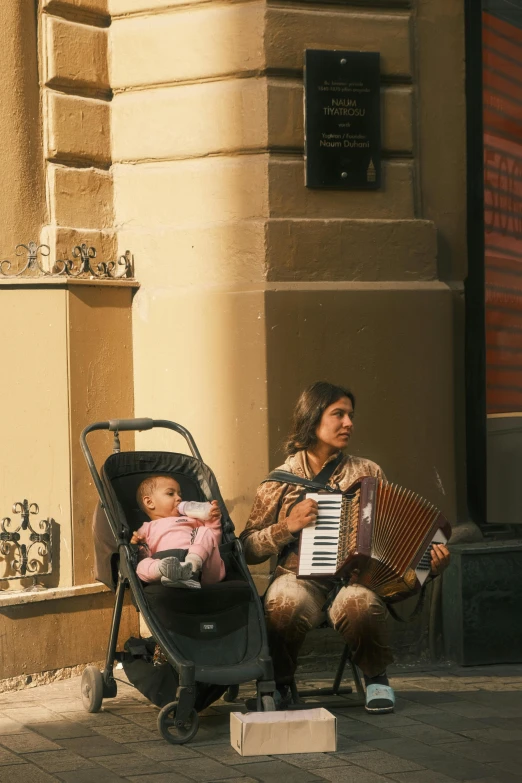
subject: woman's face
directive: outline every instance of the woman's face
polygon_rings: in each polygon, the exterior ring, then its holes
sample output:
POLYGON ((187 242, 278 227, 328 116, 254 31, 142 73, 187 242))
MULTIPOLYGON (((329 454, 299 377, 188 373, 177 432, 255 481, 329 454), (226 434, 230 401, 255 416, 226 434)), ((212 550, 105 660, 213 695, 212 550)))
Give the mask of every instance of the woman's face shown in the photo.
POLYGON ((354 409, 351 401, 348 397, 343 397, 325 409, 315 433, 318 443, 329 446, 334 450, 339 450, 346 447, 350 438, 353 428, 354 409))

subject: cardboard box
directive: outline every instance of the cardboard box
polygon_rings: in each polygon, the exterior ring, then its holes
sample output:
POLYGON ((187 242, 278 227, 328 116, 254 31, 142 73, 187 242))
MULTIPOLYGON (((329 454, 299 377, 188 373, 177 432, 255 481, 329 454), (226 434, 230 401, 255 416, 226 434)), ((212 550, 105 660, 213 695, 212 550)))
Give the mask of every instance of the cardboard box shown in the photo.
POLYGON ((230 713, 230 722, 231 745, 242 756, 323 752, 336 751, 336 717, 324 708, 316 708, 307 710, 268 712, 230 713))

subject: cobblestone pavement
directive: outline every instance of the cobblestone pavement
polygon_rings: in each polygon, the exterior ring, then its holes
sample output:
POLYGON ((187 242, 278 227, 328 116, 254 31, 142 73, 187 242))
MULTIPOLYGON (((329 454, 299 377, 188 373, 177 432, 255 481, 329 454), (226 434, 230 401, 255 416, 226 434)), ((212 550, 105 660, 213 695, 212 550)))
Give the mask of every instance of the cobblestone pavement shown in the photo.
MULTIPOLYGON (((338 717, 338 749, 336 753, 249 757, 240 757, 229 745, 229 711, 241 708, 220 701, 202 715, 197 738, 187 746, 171 746, 161 738, 156 729, 157 710, 129 685, 120 684, 117 698, 106 701, 102 712, 93 716, 82 710, 79 678, 16 692, 0 694, 0 783, 122 783, 209 783, 216 780, 225 783, 307 783, 315 780, 336 783, 449 783, 466 780, 475 783, 510 783, 522 780, 522 666, 497 666, 467 669, 440 669, 428 672, 415 672, 393 678, 398 700, 395 715, 370 716, 360 707, 350 707, 348 699, 326 704, 338 717)), ((319 685, 320 675, 307 675, 303 682, 319 685)))

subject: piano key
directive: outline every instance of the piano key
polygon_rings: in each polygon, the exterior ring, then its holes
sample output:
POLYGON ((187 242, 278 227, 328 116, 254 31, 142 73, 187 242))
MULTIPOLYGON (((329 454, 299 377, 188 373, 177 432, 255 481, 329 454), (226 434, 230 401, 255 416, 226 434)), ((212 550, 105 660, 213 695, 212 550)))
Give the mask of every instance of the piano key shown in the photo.
POLYGON ((320 523, 334 523, 338 524, 339 522, 339 517, 337 516, 327 515, 323 515, 319 514, 317 517, 317 522, 320 523))
POLYGON ((337 562, 337 558, 314 558, 312 561, 312 567, 313 565, 322 564, 334 564, 337 562))
POLYGON ((319 507, 317 511, 318 516, 328 517, 339 518, 341 514, 341 507, 334 509, 323 509, 319 507))
POLYGON ((333 515, 329 514, 329 515, 319 513, 317 516, 317 522, 321 522, 330 523, 328 522, 336 523, 338 524, 340 520, 340 515, 333 515))
POLYGON ((312 541, 326 541, 330 544, 335 545, 339 541, 339 537, 337 536, 314 536, 314 537, 309 540, 312 541))
POLYGON ((335 544, 336 542, 340 540, 335 536, 313 536, 315 537, 311 540, 314 541, 326 541, 331 544, 335 544))
POLYGON ((321 542, 318 544, 313 546, 305 547, 301 546, 301 556, 306 556, 316 551, 324 552, 325 551, 333 552, 337 552, 338 548, 337 543, 329 544, 325 542, 321 542))
POLYGON ((339 527, 340 523, 338 519, 318 519, 314 522, 315 526, 327 525, 325 526, 328 526, 339 527))
POLYGON ((335 536, 335 531, 333 531, 329 534, 323 530, 318 534, 313 536, 307 536, 308 541, 328 541, 332 544, 339 540, 339 536, 335 536))
POLYGON ((310 568, 314 566, 318 563, 327 563, 331 565, 336 565, 337 561, 337 558, 326 558, 322 559, 318 557, 317 559, 309 560, 300 563, 300 568, 310 568))
POLYGON ((305 556, 316 551, 324 552, 325 551, 333 552, 337 552, 338 548, 338 542, 324 541, 322 542, 312 543, 314 544, 310 546, 301 547, 301 554, 305 556))
POLYGON ((315 559, 326 560, 333 562, 337 561, 337 553, 328 553, 322 554, 317 552, 314 557, 306 558, 300 561, 301 565, 305 565, 309 566, 315 562, 315 559))
POLYGON ((318 508, 318 512, 319 514, 339 516, 341 512, 342 506, 331 506, 327 507, 319 505, 318 508))

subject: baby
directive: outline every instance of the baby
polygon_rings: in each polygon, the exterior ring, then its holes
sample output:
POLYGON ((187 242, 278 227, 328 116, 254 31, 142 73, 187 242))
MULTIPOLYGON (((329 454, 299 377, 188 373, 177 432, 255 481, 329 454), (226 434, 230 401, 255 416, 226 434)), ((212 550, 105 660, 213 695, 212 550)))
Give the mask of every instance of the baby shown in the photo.
POLYGON ((181 515, 178 508, 182 500, 179 483, 172 478, 161 474, 145 479, 139 486, 137 493, 138 504, 151 520, 143 524, 132 536, 131 543, 146 545, 150 555, 170 549, 179 549, 187 551, 184 560, 171 556, 160 559, 145 556, 143 549, 137 568, 137 574, 142 581, 148 583, 161 581, 164 585, 179 587, 200 587, 222 581, 225 575, 225 567, 218 550, 221 539, 221 515, 217 501, 212 501, 208 519, 201 521, 181 515), (200 573, 201 585, 198 580, 200 573))

